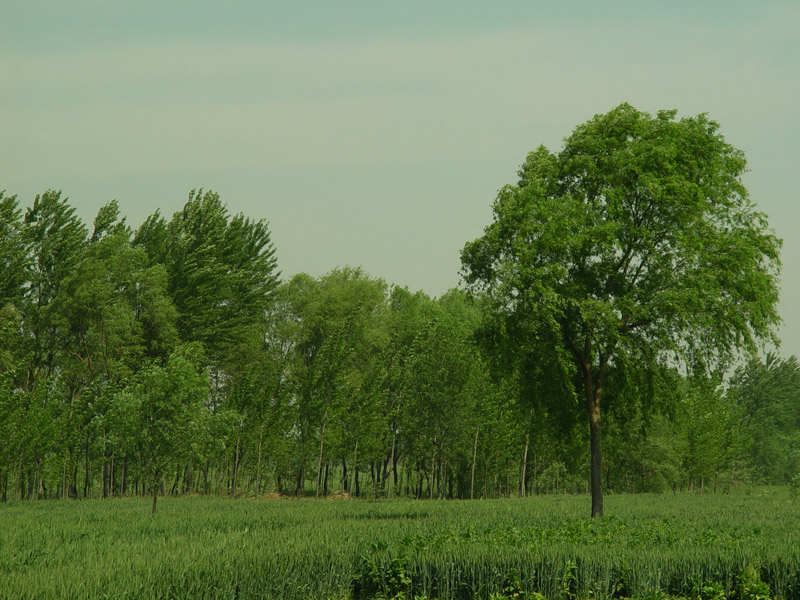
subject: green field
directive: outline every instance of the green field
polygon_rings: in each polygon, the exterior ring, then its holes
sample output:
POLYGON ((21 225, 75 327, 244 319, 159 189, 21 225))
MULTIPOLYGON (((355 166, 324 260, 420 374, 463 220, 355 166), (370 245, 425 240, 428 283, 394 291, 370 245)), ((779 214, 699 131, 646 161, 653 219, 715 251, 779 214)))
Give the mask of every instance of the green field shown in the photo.
POLYGON ((745 598, 736 580, 748 564, 770 585, 772 598, 800 599, 800 508, 784 488, 759 488, 725 495, 611 495, 606 498, 606 518, 587 520, 589 498, 559 495, 493 501, 391 501, 233 500, 214 498, 164 498, 153 517, 148 499, 14 503, 0 507, 0 596, 4 598, 228 598, 321 599, 367 597, 404 591, 407 598, 485 598, 505 592, 505 597, 533 598, 535 591, 549 599, 656 597, 666 594, 708 599, 724 596, 745 598))

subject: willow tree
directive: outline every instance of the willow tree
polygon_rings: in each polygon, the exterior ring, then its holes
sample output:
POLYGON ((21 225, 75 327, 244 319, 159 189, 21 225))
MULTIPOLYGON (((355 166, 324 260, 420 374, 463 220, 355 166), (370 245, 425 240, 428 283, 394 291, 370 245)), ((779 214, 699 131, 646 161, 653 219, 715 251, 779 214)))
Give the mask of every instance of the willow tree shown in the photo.
POLYGON ((754 207, 740 178, 747 168, 744 153, 725 141, 717 124, 703 115, 676 120, 676 111, 661 111, 654 117, 624 104, 577 127, 558 153, 540 147, 529 155, 520 170, 518 184, 502 187, 493 206, 494 219, 481 237, 467 244, 462 252, 463 274, 470 288, 485 293, 497 312, 519 325, 512 330, 526 332, 525 347, 536 347, 543 357, 558 357, 565 374, 576 380, 576 395, 584 401, 590 427, 592 516, 602 515, 601 462, 601 412, 605 379, 611 369, 642 368, 660 363, 721 364, 741 352, 756 352, 761 341, 776 337, 780 241, 769 228, 765 215, 754 207))

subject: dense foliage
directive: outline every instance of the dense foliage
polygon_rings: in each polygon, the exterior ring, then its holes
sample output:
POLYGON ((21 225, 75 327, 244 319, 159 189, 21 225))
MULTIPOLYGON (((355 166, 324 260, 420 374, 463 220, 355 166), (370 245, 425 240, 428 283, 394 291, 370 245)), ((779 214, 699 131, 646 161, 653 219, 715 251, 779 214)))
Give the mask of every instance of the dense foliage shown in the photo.
MULTIPOLYGON (((625 384, 640 373, 656 374, 667 365, 683 364, 692 369, 718 369, 741 351, 756 353, 760 340, 776 341, 780 241, 769 228, 765 216, 754 208, 740 179, 747 165, 742 152, 724 141, 717 124, 704 115, 676 120, 676 111, 660 111, 655 117, 624 104, 577 127, 557 154, 541 147, 529 154, 519 173, 519 183, 502 188, 493 207, 494 218, 482 237, 466 245, 462 256, 467 284, 485 294, 494 312, 507 322, 504 338, 515 344, 517 361, 532 353, 534 363, 547 355, 557 366, 546 375, 573 381, 587 413, 591 437, 592 516, 602 515, 602 414, 623 394, 634 394, 646 405, 657 401, 645 386, 625 384)), ((528 379, 541 378, 542 369, 525 366, 522 375, 528 379)))
POLYGON ((729 488, 743 482, 786 483, 800 479, 800 379, 796 358, 751 359, 726 381, 721 375, 741 349, 751 354, 774 327, 779 244, 740 183, 745 160, 704 116, 676 121, 674 111, 652 117, 625 104, 578 127, 558 155, 540 147, 523 164, 518 185, 503 187, 495 204, 495 221, 462 254, 471 294, 455 289, 436 299, 395 286, 355 268, 340 268, 318 278, 302 273, 282 281, 267 222, 229 213, 217 193, 192 190, 183 209, 168 218, 157 212, 133 229, 113 201, 102 207, 89 228, 59 191, 46 191, 23 211, 16 197, 0 193, 0 491, 0 500, 149 495, 155 512, 158 495, 345 495, 367 497, 482 498, 592 489, 594 513, 599 492, 729 488))
POLYGON ((156 516, 148 515, 147 500, 135 499, 84 502, 14 503, 0 511, 0 596, 11 598, 45 600, 59 598, 252 598, 288 600, 406 598, 453 600, 521 599, 550 600, 645 598, 664 600, 664 593, 693 600, 800 599, 800 511, 785 489, 755 489, 745 494, 610 495, 606 500, 612 516, 599 520, 586 519, 585 499, 569 495, 468 502, 424 502, 401 499, 380 502, 310 501, 197 498, 164 499, 156 516))

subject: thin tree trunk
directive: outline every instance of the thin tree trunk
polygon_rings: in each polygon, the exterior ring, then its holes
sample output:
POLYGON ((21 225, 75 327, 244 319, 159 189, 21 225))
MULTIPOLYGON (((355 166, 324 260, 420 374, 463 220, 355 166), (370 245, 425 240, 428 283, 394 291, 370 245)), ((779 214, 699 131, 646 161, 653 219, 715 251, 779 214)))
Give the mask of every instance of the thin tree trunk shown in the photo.
MULTIPOLYGON (((64 463, 62 477, 62 498, 68 498, 67 477, 66 473, 67 473, 68 458, 71 454, 73 448, 69 445, 65 450, 64 463)), ((67 426, 69 429, 74 411, 74 403, 76 398, 74 393, 70 393, 70 410, 67 422, 67 426)), ((69 438, 69 433, 66 437, 69 438)))
POLYGON ((320 438, 320 449, 318 459, 315 492, 315 499, 319 499, 319 494, 321 482, 321 477, 324 445, 324 441, 328 410, 326 409, 324 413, 320 438))
POLYGON ((527 459, 529 444, 530 431, 526 432, 525 444, 521 463, 520 476, 519 497, 523 499, 526 495, 526 481, 527 459))
POLYGON ((231 492, 231 496, 235 497, 237 492, 237 481, 240 458, 241 438, 241 428, 237 434, 237 441, 234 458, 233 470, 232 475, 231 492))
POLYGON ((296 482, 295 496, 303 495, 304 497, 305 491, 305 459, 304 452, 301 452, 301 460, 302 460, 298 474, 297 484, 296 482))
POLYGON ((110 481, 111 477, 107 441, 107 432, 103 431, 103 450, 102 479, 102 496, 104 500, 110 496, 110 481))
POLYGON ((484 500, 487 499, 488 489, 487 487, 488 483, 488 457, 484 456, 484 475, 482 493, 482 497, 484 500))
POLYGON ((45 482, 42 476, 41 469, 41 463, 37 460, 37 472, 36 476, 37 482, 37 492, 36 490, 37 499, 47 499, 47 489, 45 485, 45 482))
POLYGON ((21 484, 22 478, 22 472, 23 454, 24 453, 20 452, 17 471, 16 484, 16 496, 18 500, 22 500, 23 489, 21 484))
POLYGON ((67 469, 69 453, 69 448, 66 448, 64 455, 64 460, 62 474, 62 482, 61 497, 66 499, 67 495, 67 469))
POLYGON ((357 476, 358 470, 357 466, 358 450, 358 445, 359 440, 357 438, 354 449, 354 454, 353 463, 351 468, 353 475, 353 479, 352 483, 350 487, 351 493, 355 493, 356 496, 358 496, 358 490, 356 486, 357 482, 357 476))
POLYGON ((437 477, 438 481, 437 490, 437 498, 442 499, 446 497, 447 489, 446 490, 447 481, 446 460, 442 456, 440 451, 437 477))
POLYGON ((69 488, 68 497, 74 499, 78 499, 78 471, 79 467, 77 459, 72 466, 72 471, 70 480, 69 484, 69 488))
POLYGON ((393 439, 390 458, 389 463, 391 469, 385 478, 386 482, 386 497, 387 499, 391 497, 392 483, 391 479, 389 477, 395 470, 395 463, 394 461, 396 444, 397 432, 395 428, 393 435, 393 439))
POLYGON ((475 471, 476 467, 477 447, 479 431, 479 428, 476 428, 474 439, 473 447, 472 464, 471 470, 470 493, 470 499, 473 500, 474 498, 474 493, 475 471))
POLYGON ((262 447, 263 433, 265 424, 263 422, 260 428, 258 447, 257 467, 256 472, 256 482, 255 497, 257 498, 260 492, 261 486, 261 474, 262 452, 262 447))
POLYGON ((176 468, 176 470, 175 479, 172 486, 170 490, 170 496, 176 495, 175 494, 178 488, 178 485, 180 481, 180 473, 181 469, 179 465, 176 468))
POLYGON ((103 460, 101 469, 102 481, 102 498, 104 499, 108 498, 109 494, 109 474, 110 476, 109 468, 109 464, 107 460, 103 460))
POLYGON ((436 455, 434 450, 434 454, 431 459, 431 467, 429 483, 429 498, 433 500, 434 490, 435 467, 436 465, 436 455))
POLYGON ((84 494, 84 500, 88 497, 90 490, 91 485, 90 484, 91 474, 90 470, 89 449, 89 435, 87 431, 87 435, 85 449, 85 471, 84 494))

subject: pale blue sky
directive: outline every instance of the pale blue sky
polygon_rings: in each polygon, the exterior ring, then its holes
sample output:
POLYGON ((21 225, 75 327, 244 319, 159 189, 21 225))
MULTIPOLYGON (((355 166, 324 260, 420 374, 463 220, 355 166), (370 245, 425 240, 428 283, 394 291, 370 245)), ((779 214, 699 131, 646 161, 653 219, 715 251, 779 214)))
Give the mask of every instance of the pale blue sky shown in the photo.
POLYGON ((745 151, 752 169, 745 179, 752 196, 784 241, 782 354, 800 354, 800 206, 796 199, 796 165, 800 156, 800 2, 343 2, 48 2, 4 0, 0 8, 0 186, 26 206, 44 189, 61 188, 88 222, 103 203, 115 197, 134 227, 158 208, 167 216, 182 206, 191 187, 218 191, 231 211, 269 220, 283 275, 306 271, 318 276, 336 266, 356 265, 391 282, 438 295, 459 282, 459 250, 489 223, 496 189, 512 181, 526 153, 542 142, 555 151, 576 125, 624 101, 649 112, 676 107, 682 115, 706 112, 720 123, 728 140, 745 151))

